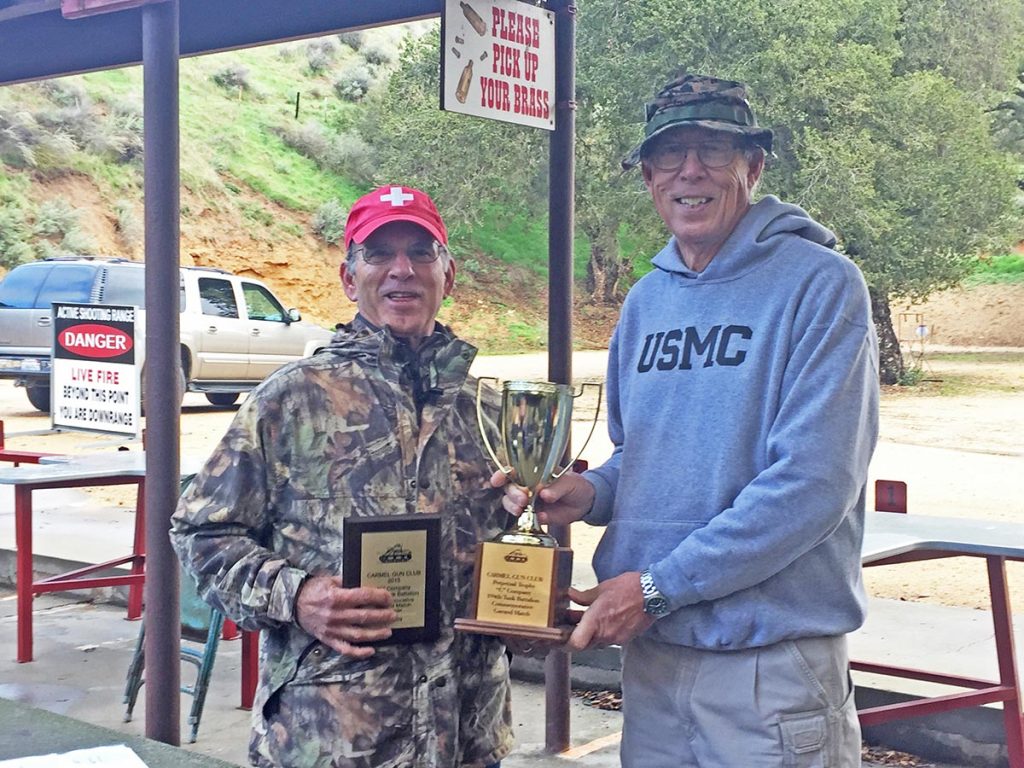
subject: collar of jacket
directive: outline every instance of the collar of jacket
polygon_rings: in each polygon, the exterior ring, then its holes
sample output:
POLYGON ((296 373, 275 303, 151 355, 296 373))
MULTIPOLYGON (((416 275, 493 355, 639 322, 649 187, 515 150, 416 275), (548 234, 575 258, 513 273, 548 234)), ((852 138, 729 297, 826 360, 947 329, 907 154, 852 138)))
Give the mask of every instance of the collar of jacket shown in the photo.
POLYGON ((477 353, 475 346, 456 337, 451 329, 438 322, 433 333, 414 351, 403 341, 392 334, 389 328, 375 326, 357 313, 350 323, 339 325, 329 348, 346 356, 361 359, 364 363, 376 366, 389 378, 399 381, 403 367, 411 364, 416 366, 420 378, 426 388, 444 391, 460 387, 467 377, 469 368, 477 353))

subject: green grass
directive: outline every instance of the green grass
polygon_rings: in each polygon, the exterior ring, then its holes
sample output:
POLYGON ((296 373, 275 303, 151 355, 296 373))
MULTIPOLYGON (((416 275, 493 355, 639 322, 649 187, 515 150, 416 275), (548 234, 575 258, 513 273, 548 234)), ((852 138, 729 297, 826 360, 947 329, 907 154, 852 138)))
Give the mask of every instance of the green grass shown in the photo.
POLYGON ((1007 253, 978 259, 977 265, 972 273, 964 282, 968 285, 991 284, 993 283, 1002 284, 1024 283, 1024 253, 1007 253))

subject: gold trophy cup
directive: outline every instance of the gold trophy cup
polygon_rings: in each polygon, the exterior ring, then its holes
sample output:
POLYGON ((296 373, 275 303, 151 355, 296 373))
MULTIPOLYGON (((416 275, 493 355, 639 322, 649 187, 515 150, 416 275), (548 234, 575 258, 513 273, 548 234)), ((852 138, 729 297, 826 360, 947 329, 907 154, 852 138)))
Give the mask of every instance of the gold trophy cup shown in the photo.
MULTIPOLYGON (((539 527, 533 501, 539 489, 566 473, 575 460, 558 470, 569 440, 573 402, 588 386, 597 387, 599 409, 601 384, 584 384, 578 394, 568 385, 530 381, 508 381, 503 384, 500 415, 501 440, 508 463, 502 463, 487 437, 481 403, 482 387, 485 381, 498 381, 484 378, 478 381, 477 414, 484 446, 497 467, 512 480, 526 489, 529 502, 515 525, 492 540, 478 545, 473 598, 473 617, 456 619, 455 629, 483 634, 519 637, 563 642, 573 630, 566 616, 569 604, 568 591, 572 574, 572 549, 559 546, 557 540, 539 527)), ((580 454, 592 435, 597 421, 597 410, 580 454)))

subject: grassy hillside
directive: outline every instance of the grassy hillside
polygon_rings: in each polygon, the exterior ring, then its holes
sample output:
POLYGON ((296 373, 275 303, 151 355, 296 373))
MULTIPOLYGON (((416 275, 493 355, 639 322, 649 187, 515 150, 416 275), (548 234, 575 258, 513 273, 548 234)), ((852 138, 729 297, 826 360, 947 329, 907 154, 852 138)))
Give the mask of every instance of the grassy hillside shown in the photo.
MULTIPOLYGON (((369 147, 349 129, 362 119, 362 94, 385 80, 407 29, 398 27, 184 60, 180 66, 181 97, 182 262, 216 266, 261 277, 313 319, 328 325, 351 316, 352 310, 337 287, 337 267, 342 255, 336 243, 350 202, 385 179, 375 179, 369 147)), ((142 259, 142 70, 136 67, 0 89, 0 267, 56 253, 105 254, 142 259)), ((504 214, 470 231, 453 230, 452 243, 459 266, 459 288, 444 309, 445 318, 467 336, 493 352, 532 349, 546 345, 547 222, 504 214)), ((582 341, 596 343, 607 334, 603 314, 595 338, 582 341)))

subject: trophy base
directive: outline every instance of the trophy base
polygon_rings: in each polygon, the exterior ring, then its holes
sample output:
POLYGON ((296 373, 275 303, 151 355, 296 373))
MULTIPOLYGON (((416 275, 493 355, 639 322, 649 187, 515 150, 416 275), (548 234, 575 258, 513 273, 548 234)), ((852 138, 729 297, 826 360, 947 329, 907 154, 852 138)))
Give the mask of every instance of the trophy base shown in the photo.
POLYGON ((566 642, 574 629, 574 625, 563 625, 552 627, 536 627, 489 622, 466 618, 456 618, 454 628, 458 631, 493 636, 521 638, 529 640, 543 641, 560 644, 566 642))

